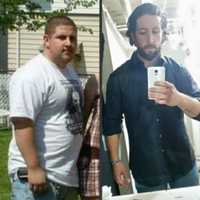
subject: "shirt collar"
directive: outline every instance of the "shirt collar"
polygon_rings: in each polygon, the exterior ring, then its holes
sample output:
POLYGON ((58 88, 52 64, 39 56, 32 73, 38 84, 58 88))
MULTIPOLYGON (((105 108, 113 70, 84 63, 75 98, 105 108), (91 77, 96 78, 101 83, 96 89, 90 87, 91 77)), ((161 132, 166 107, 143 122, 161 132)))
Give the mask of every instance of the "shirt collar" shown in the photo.
MULTIPOLYGON (((138 50, 134 51, 131 57, 131 60, 135 66, 142 65, 144 65, 142 61, 141 61, 137 55, 137 51, 138 50)), ((155 65, 162 66, 164 66, 166 63, 166 58, 165 57, 161 55, 158 59, 158 60, 155 65)))

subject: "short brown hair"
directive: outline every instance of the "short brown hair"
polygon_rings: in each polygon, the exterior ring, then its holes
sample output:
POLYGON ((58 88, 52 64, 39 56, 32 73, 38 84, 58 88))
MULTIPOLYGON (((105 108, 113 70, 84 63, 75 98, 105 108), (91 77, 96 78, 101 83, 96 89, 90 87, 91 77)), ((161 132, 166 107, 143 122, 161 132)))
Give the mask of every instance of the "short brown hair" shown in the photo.
POLYGON ((69 27, 69 25, 74 27, 77 32, 77 27, 73 20, 67 16, 53 16, 51 17, 47 20, 47 22, 45 28, 45 34, 51 35, 55 30, 57 26, 64 25, 68 25, 69 27))

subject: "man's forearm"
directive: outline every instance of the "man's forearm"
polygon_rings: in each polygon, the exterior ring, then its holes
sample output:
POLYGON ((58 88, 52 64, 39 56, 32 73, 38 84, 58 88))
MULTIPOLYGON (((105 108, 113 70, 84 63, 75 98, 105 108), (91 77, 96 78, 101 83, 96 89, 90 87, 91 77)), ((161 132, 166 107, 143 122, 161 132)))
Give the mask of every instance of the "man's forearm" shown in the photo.
POLYGON ((93 105, 94 101, 96 97, 99 93, 99 83, 98 76, 94 76, 94 74, 87 82, 85 86, 84 95, 84 124, 86 125, 88 119, 93 105))
POLYGON ((16 128, 15 133, 16 142, 24 159, 26 163, 28 168, 36 168, 40 165, 37 153, 37 150, 34 138, 34 132, 33 127, 29 127, 21 129, 17 129, 16 128))
POLYGON ((118 134, 114 134, 116 135, 107 136, 107 142, 108 148, 110 155, 110 157, 112 161, 119 160, 119 155, 118 150, 119 152, 119 147, 120 135, 118 134))
POLYGON ((34 124, 32 120, 27 118, 19 117, 12 117, 11 120, 13 123, 15 130, 15 136, 16 142, 23 157, 26 163, 28 168, 36 168, 40 166, 38 157, 37 152, 37 148, 35 143, 34 128, 34 124))
POLYGON ((185 114, 192 118, 197 116, 198 114, 199 116, 200 110, 200 102, 196 99, 186 95, 182 93, 179 93, 179 99, 178 104, 177 106, 183 110, 185 114))
POLYGON ((28 171, 28 181, 31 189, 35 194, 35 192, 39 194, 40 193, 45 192, 47 187, 46 182, 46 175, 45 170, 41 168, 40 163, 38 157, 37 147, 35 142, 34 125, 33 121, 27 118, 26 118, 14 117, 16 118, 11 118, 12 123, 13 122, 15 130, 15 136, 16 142, 23 157, 26 163, 28 171))

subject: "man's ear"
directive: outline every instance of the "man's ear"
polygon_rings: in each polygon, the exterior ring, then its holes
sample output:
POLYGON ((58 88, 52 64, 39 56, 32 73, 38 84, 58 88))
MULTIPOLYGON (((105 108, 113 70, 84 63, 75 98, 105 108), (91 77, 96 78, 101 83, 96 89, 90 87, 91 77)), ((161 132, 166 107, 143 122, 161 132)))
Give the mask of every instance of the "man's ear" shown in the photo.
POLYGON ((163 31, 162 38, 161 44, 162 43, 163 44, 167 39, 167 35, 168 35, 166 31, 163 31))
POLYGON ((135 34, 134 33, 130 33, 129 41, 132 46, 133 46, 133 45, 137 47, 137 43, 135 38, 135 34))
POLYGON ((44 45, 46 48, 49 48, 49 35, 45 34, 44 35, 43 37, 44 45))

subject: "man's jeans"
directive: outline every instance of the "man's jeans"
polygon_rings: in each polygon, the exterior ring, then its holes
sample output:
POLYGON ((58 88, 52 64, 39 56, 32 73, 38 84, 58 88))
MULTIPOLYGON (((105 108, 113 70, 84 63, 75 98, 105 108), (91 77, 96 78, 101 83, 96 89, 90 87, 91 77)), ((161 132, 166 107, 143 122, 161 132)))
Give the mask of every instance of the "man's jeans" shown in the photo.
POLYGON ((166 190, 170 188, 174 188, 187 187, 192 186, 199 185, 199 177, 198 170, 196 164, 195 164, 191 171, 189 173, 182 177, 172 182, 171 182, 161 185, 150 187, 136 183, 136 186, 137 192, 147 192, 161 190, 166 190))
POLYGON ((29 185, 27 182, 19 180, 17 176, 15 176, 11 178, 12 192, 11 196, 11 200, 78 200, 78 192, 77 188, 72 187, 68 187, 60 185, 51 181, 48 181, 48 189, 46 193, 39 195, 34 194, 31 190, 30 191, 29 185))

